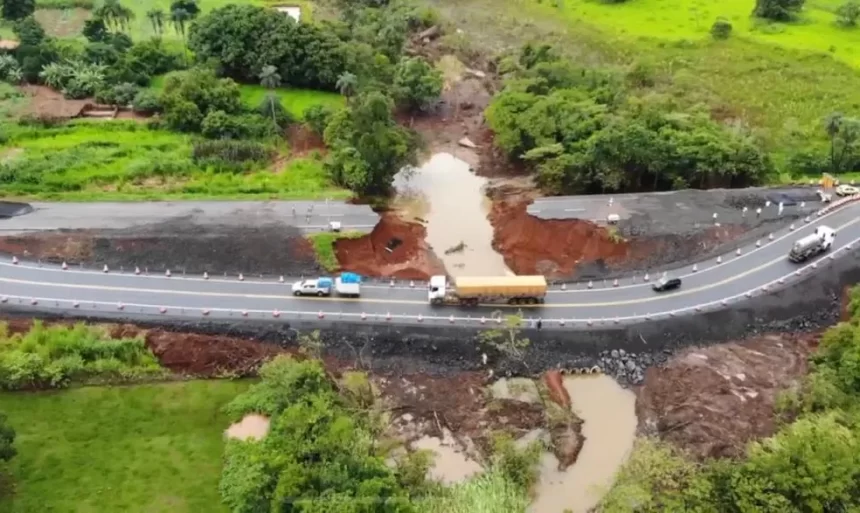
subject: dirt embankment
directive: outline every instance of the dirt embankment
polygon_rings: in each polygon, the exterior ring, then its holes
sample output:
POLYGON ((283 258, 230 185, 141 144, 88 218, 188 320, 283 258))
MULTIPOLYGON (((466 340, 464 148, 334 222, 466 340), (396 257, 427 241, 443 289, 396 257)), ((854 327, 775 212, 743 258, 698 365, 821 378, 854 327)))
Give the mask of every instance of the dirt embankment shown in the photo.
POLYGON ((91 268, 106 265, 113 269, 124 267, 127 271, 139 266, 141 270, 162 273, 168 269, 175 273, 185 272, 199 274, 204 272, 238 274, 262 273, 272 275, 313 275, 320 271, 312 245, 297 228, 281 225, 245 226, 204 225, 185 220, 177 220, 146 227, 117 230, 79 230, 60 232, 50 232, 0 237, 0 252, 55 263, 66 261, 69 265, 82 264, 91 268))
POLYGON ((588 221, 574 220, 541 220, 526 213, 527 203, 522 201, 496 201, 489 216, 494 229, 493 247, 504 256, 506 264, 517 274, 544 274, 550 276, 567 276, 573 273, 576 266, 583 262, 602 260, 609 262, 624 260, 630 253, 629 244, 622 240, 614 239, 608 231, 588 221))
POLYGON ((354 239, 341 239, 335 242, 335 253, 342 269, 369 276, 397 277, 402 279, 425 280, 435 274, 444 274, 444 267, 425 241, 426 229, 420 224, 404 221, 392 213, 383 213, 380 221, 370 234, 354 239))
POLYGON ((647 369, 644 385, 638 390, 637 409, 641 432, 656 435, 681 447, 698 457, 728 457, 740 455, 749 441, 774 434, 775 430, 774 404, 778 393, 796 384, 807 371, 807 359, 819 336, 815 335, 764 335, 741 342, 723 344, 705 348, 691 348, 672 357, 663 367, 647 369))

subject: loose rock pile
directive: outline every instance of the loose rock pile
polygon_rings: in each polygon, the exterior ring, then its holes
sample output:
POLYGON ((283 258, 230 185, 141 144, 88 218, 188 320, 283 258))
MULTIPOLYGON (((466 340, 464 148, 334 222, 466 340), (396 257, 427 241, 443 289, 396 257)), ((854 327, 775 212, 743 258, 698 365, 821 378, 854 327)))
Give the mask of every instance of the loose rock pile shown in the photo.
POLYGON ((643 383, 645 370, 651 366, 659 365, 665 362, 669 355, 668 351, 655 354, 641 353, 642 354, 629 353, 622 349, 617 350, 601 351, 597 364, 602 370, 606 374, 611 376, 623 385, 637 385, 643 383))

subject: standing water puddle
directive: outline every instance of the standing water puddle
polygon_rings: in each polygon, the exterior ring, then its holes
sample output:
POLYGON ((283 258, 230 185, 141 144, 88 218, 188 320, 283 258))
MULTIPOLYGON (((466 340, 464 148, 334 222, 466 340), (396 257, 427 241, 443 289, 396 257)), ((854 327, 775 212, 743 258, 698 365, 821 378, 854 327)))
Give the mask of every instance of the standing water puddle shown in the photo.
POLYGON ((512 274, 505 264, 503 257, 492 248, 493 229, 487 217, 491 204, 484 191, 486 180, 473 174, 469 169, 468 163, 448 153, 435 154, 421 167, 401 171, 396 175, 394 184, 397 191, 395 207, 404 212, 412 220, 418 219, 426 222, 427 241, 442 260, 448 273, 453 276, 464 276, 508 275, 512 274))
POLYGON ((615 474, 628 457, 633 445, 637 423, 635 412, 635 394, 622 388, 615 380, 605 375, 592 376, 565 377, 564 385, 570 397, 574 411, 584 422, 583 426, 584 444, 576 462, 564 472, 558 472, 558 460, 550 453, 544 455, 541 462, 539 482, 535 490, 536 499, 529 508, 529 513, 563 513, 566 509, 576 513, 585 513, 597 504, 611 485, 615 474))

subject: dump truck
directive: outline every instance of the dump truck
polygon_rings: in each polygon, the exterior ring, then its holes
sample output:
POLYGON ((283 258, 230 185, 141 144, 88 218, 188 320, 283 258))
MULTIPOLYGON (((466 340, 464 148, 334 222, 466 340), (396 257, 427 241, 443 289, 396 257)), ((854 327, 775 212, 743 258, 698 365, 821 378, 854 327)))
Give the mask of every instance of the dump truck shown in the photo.
POLYGON ((814 233, 798 239, 793 245, 789 253, 789 261, 796 263, 801 263, 813 257, 830 249, 835 239, 835 230, 827 226, 818 226, 814 233))
POLYGON ((447 276, 433 276, 430 280, 428 290, 428 298, 431 305, 452 305, 475 306, 481 303, 536 304, 543 303, 548 287, 545 277, 541 276, 504 276, 482 277, 456 277, 449 281, 447 276))
POLYGON ((323 277, 295 282, 292 286, 292 291, 295 296, 304 296, 308 295, 325 296, 331 296, 333 292, 342 297, 360 297, 360 289, 361 277, 356 273, 345 272, 334 279, 327 277, 323 277))

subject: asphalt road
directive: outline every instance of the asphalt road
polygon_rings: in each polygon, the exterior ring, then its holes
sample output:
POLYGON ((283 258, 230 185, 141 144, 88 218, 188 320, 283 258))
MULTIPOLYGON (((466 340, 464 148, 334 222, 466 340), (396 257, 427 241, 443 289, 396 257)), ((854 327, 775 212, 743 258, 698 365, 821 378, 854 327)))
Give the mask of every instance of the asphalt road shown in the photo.
MULTIPOLYGON (((394 322, 477 322, 482 318, 491 318, 499 309, 524 308, 528 317, 573 324, 619 322, 693 313, 699 310, 722 308, 725 302, 743 301, 749 295, 765 294, 785 284, 799 274, 814 272, 822 260, 848 254, 843 249, 860 244, 860 204, 854 203, 832 213, 774 235, 773 240, 765 239, 742 249, 740 255, 732 253, 716 259, 673 271, 672 275, 684 278, 681 290, 660 294, 653 292, 643 275, 615 283, 592 283, 551 290, 544 305, 529 307, 509 307, 505 305, 484 305, 474 309, 458 307, 430 307, 423 284, 402 284, 370 283, 363 285, 362 298, 294 298, 288 286, 295 279, 285 278, 284 282, 135 275, 65 269, 22 262, 0 261, 0 301, 7 305, 117 315, 121 313, 191 318, 209 317, 214 318, 310 318, 387 320, 394 322), (794 240, 812 232, 821 223, 837 229, 836 243, 831 253, 803 265, 788 263, 787 255, 794 240)), ((652 282, 660 276, 648 276, 652 282)))
POLYGON ((107 203, 30 203, 34 209, 32 213, 0 220, 0 235, 12 235, 30 232, 64 229, 122 229, 137 226, 152 225, 185 217, 197 224, 210 224, 244 226, 257 226, 274 223, 293 226, 307 232, 327 230, 329 221, 340 221, 344 230, 369 231, 377 224, 379 217, 368 205, 354 205, 336 201, 304 201, 240 202, 185 201, 179 202, 107 203))

